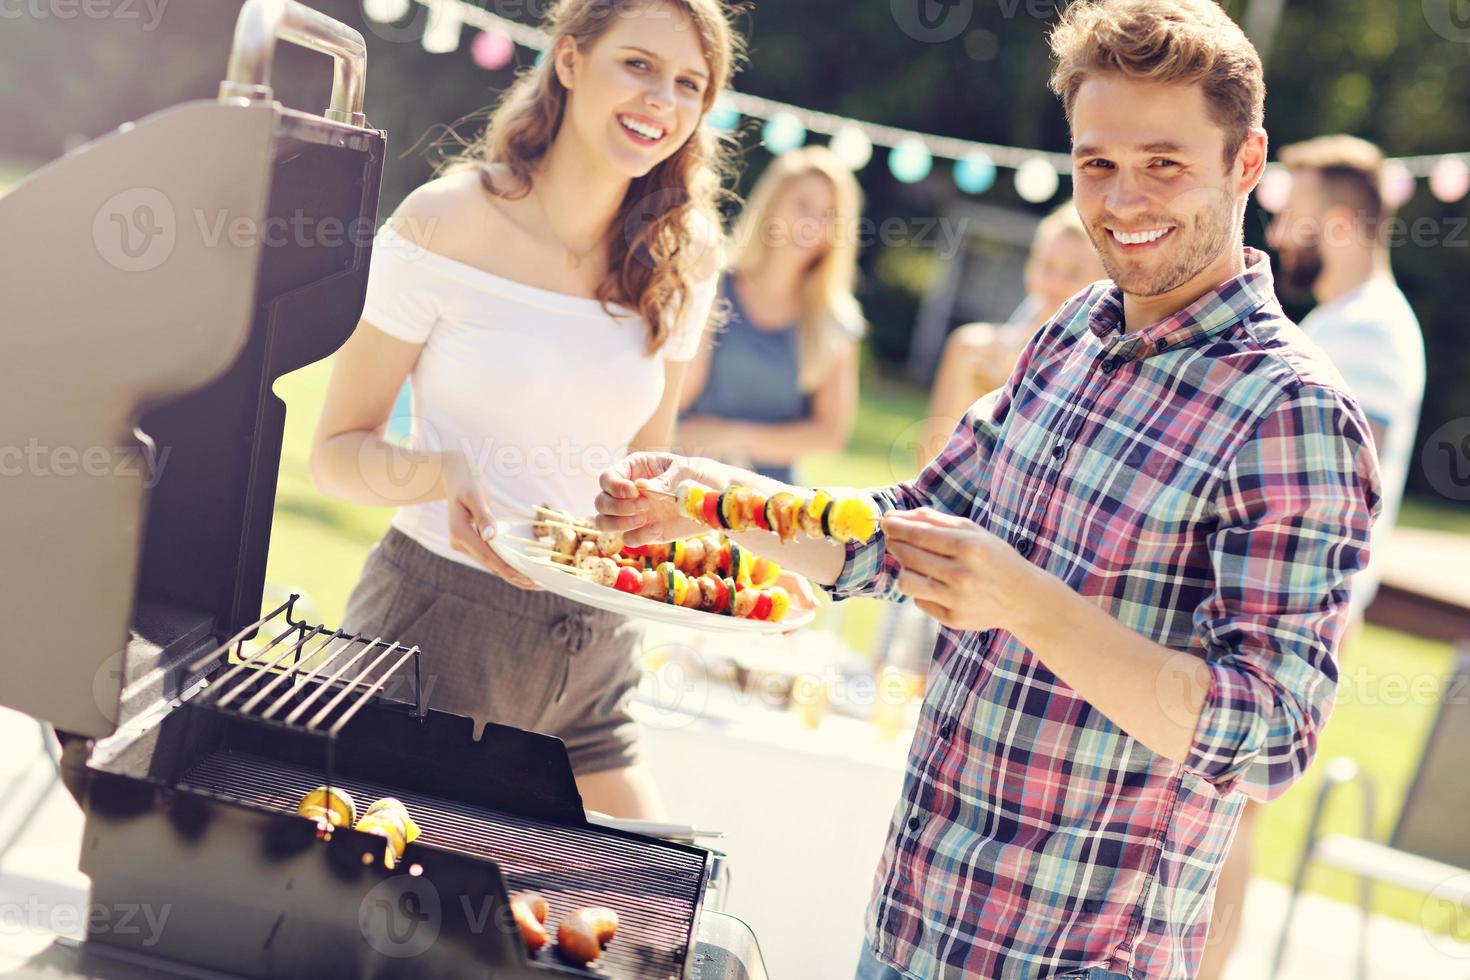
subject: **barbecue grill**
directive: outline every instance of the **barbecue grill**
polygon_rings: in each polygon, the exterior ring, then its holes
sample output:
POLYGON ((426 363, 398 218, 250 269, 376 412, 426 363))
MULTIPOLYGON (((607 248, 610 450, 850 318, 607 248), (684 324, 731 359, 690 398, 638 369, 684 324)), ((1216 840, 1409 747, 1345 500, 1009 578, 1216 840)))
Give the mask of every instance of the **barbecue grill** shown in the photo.
POLYGON ((71 963, 134 960, 250 978, 465 977, 519 980, 559 974, 648 980, 765 976, 747 929, 704 905, 718 855, 701 847, 589 822, 560 740, 492 724, 476 740, 473 721, 428 707, 417 647, 308 622, 292 599, 265 609, 264 580, 286 407, 272 392, 274 379, 331 354, 350 336, 362 310, 386 137, 363 117, 365 49, 359 33, 289 0, 246 0, 218 101, 187 103, 131 123, 45 167, 0 201, 0 261, 10 313, 0 338, 0 446, 28 447, 24 473, 0 480, 1 616, 11 626, 0 701, 89 741, 85 768, 73 782, 86 816, 81 866, 93 883, 87 938, 71 963), (582 905, 613 907, 622 925, 602 959, 583 969, 549 948, 529 957, 509 913, 508 894, 525 888, 548 898, 552 924, 582 905), (382 838, 341 827, 328 834, 293 811, 304 792, 325 783, 367 801, 390 795, 403 800, 423 832, 390 867, 382 838), (278 39, 332 55, 335 69, 331 106, 322 117, 284 107, 273 99, 269 68, 278 39), (124 925, 142 903, 168 915, 156 937, 124 925))

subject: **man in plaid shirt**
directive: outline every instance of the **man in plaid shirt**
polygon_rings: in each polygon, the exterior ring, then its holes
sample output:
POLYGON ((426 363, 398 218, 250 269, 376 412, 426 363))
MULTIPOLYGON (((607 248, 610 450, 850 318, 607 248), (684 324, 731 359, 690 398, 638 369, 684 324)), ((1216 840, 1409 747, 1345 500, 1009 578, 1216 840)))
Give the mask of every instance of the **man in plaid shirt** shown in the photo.
MULTIPOLYGON (((778 546, 754 531, 747 543, 841 595, 910 596, 944 626, 869 911, 861 978, 1193 977, 1200 961, 1217 874, 1246 799, 1275 798, 1308 768, 1335 698, 1335 650, 1347 617, 1350 577, 1365 566, 1380 491, 1368 423, 1328 361, 1280 311, 1266 258, 1242 245, 1245 207, 1267 159, 1261 62, 1246 37, 1211 0, 1076 0, 1052 35, 1058 91, 1072 126, 1076 204, 1111 277, 1076 296, 1030 341, 1008 383, 974 405, 945 448, 913 482, 869 491, 884 514, 879 535, 844 549, 813 541, 778 546)), ((640 494, 640 478, 666 490, 684 480, 777 489, 743 470, 664 454, 636 454, 603 476, 599 523, 637 543, 693 532, 661 496, 640 494)))

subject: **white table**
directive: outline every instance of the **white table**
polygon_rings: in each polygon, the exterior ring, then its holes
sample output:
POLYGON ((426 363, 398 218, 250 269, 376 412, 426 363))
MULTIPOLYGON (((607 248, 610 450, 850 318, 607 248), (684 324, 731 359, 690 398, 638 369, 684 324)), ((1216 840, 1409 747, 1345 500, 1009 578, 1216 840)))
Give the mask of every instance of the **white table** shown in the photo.
MULTIPOLYGON (((912 728, 888 741, 873 724, 832 713, 811 731, 791 712, 767 707, 768 700, 688 677, 681 692, 678 678, 642 688, 634 710, 645 728, 645 751, 672 819, 729 834, 712 845, 729 854, 732 873, 726 910, 748 922, 759 938, 770 975, 777 980, 842 980, 853 976, 862 940, 864 913, 892 811, 899 794, 912 728)), ((797 672, 826 670, 832 663, 809 646, 799 654, 788 651, 785 660, 797 672)), ((750 659, 770 669, 782 658, 779 650, 754 650, 750 659)))

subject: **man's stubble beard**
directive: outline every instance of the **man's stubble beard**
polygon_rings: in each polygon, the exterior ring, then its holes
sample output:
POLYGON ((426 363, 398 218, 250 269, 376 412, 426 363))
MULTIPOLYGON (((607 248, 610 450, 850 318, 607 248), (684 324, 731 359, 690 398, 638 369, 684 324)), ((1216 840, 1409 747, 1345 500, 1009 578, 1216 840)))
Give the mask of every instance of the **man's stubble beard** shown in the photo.
POLYGON ((1112 251, 1112 239, 1105 227, 1106 219, 1088 227, 1089 236, 1110 278, 1126 294, 1142 297, 1153 297, 1166 294, 1188 282, 1214 262, 1233 241, 1231 201, 1221 206, 1203 208, 1193 214, 1187 223, 1177 218, 1169 218, 1159 221, 1158 225, 1175 224, 1173 247, 1179 250, 1176 258, 1157 271, 1141 270, 1119 265, 1112 251))

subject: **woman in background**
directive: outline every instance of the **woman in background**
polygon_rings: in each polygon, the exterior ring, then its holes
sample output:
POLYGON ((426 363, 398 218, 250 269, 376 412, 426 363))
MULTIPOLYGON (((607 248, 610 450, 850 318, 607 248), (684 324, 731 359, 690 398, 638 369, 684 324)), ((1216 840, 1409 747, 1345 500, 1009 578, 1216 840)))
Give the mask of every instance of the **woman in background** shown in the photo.
POLYGON ((935 378, 924 437, 917 449, 920 469, 946 445, 960 419, 978 398, 1005 383, 1026 343, 1071 296, 1107 275, 1070 199, 1044 218, 1038 225, 1024 268, 1025 299, 1004 325, 976 323, 956 328, 947 340, 935 378))
POLYGON ((857 274, 857 236, 863 195, 852 173, 826 147, 808 147, 786 153, 771 163, 755 186, 734 232, 732 262, 721 286, 729 317, 721 334, 709 337, 690 368, 676 440, 683 451, 751 464, 760 473, 792 483, 792 465, 807 454, 839 451, 845 446, 855 418, 858 390, 858 342, 865 324, 853 292, 857 274))
MULTIPOLYGON (((1039 222, 1024 268, 1025 299, 1005 324, 973 323, 954 329, 944 347, 932 392, 929 416, 925 421, 923 437, 916 448, 918 466, 921 470, 945 447, 962 417, 977 399, 1005 383, 1026 343, 1073 295, 1107 274, 1070 199, 1039 222)), ((938 623, 908 601, 890 605, 884 616, 873 648, 885 664, 925 676, 938 636, 938 623)))
POLYGON ((489 548, 498 522, 514 522, 542 502, 573 513, 591 513, 601 469, 627 451, 669 446, 684 378, 714 304, 718 278, 718 201, 727 171, 728 148, 702 121, 729 79, 737 45, 723 0, 560 0, 549 13, 549 56, 505 93, 483 138, 441 176, 412 192, 377 236, 362 321, 336 357, 311 455, 311 473, 322 492, 361 504, 398 507, 392 525, 370 552, 342 621, 346 630, 420 646, 425 695, 431 707, 474 719, 552 734, 563 739, 585 805, 621 817, 659 817, 658 790, 640 757, 628 701, 640 675, 640 633, 633 621, 536 589, 489 548), (407 447, 383 438, 391 409, 406 377, 411 378, 413 428, 407 447))

